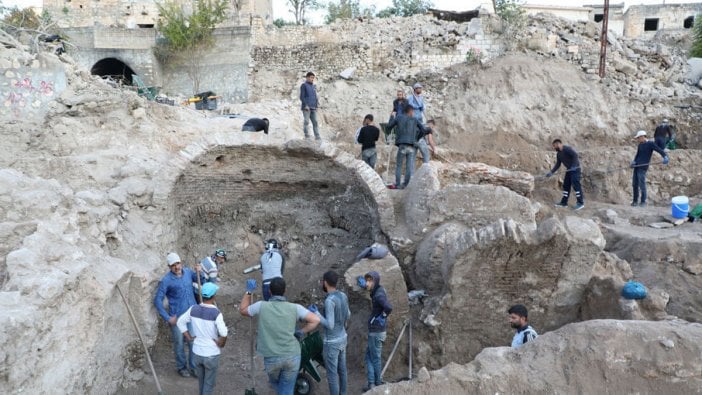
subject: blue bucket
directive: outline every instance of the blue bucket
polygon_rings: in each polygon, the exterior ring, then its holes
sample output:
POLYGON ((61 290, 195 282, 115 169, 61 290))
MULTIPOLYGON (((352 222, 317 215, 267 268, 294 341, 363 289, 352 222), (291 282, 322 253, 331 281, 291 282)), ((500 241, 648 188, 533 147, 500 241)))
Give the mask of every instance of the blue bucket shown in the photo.
POLYGON ((689 201, 688 197, 684 196, 677 196, 672 198, 671 203, 672 213, 672 217, 678 219, 687 218, 689 209, 689 201))

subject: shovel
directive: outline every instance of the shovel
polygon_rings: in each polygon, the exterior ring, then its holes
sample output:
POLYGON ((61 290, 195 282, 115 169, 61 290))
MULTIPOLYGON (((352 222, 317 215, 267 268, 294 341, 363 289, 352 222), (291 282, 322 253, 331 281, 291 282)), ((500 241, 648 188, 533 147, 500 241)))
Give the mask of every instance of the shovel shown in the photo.
MULTIPOLYGON (((254 318, 250 316, 250 368, 251 384, 251 388, 245 390, 245 395, 257 395, 255 388, 254 355, 254 318)), ((255 303, 254 302, 254 295, 252 292, 251 297, 251 304, 255 303)))

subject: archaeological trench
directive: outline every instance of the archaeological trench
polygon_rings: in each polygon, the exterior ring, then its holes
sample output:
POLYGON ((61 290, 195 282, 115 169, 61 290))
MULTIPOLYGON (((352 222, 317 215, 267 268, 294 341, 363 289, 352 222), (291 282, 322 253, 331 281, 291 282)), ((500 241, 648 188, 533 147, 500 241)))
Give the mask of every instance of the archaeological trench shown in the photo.
MULTIPOLYGON (((303 140, 296 92, 303 70, 282 70, 259 59, 250 78, 251 103, 222 103, 220 111, 207 112, 150 102, 130 91, 116 88, 74 64, 69 53, 60 57, 3 36, 0 56, 3 109, 0 113, 0 318, 0 394, 151 394, 157 391, 142 347, 117 288, 123 289, 144 338, 165 394, 194 393, 198 382, 175 373, 168 329, 151 304, 159 278, 166 272, 165 254, 175 250, 190 267, 219 246, 229 251, 217 300, 231 334, 223 351, 216 391, 220 394, 241 393, 254 378, 258 393, 269 393, 260 356, 249 366, 250 322, 237 314, 246 279, 243 269, 255 263, 267 238, 279 239, 287 256, 288 299, 305 305, 324 301, 318 280, 328 268, 340 273, 351 303, 348 356, 350 393, 361 393, 368 299, 354 284, 354 277, 371 269, 380 271, 394 307, 383 357, 387 359, 405 321, 412 321, 412 344, 405 333, 377 394, 614 393, 669 394, 699 393, 702 383, 702 226, 697 221, 659 230, 648 225, 666 221, 671 196, 687 195, 695 205, 702 196, 702 160, 698 88, 684 54, 690 42, 686 31, 637 40, 614 38, 605 79, 588 72, 597 43, 597 25, 533 16, 517 50, 506 49, 480 64, 457 63, 445 68, 413 69, 410 54, 373 61, 361 77, 320 76, 322 142, 303 140), (437 120, 439 151, 429 164, 419 166, 406 190, 390 190, 395 166, 393 148, 380 141, 377 173, 358 159, 359 148, 350 142, 364 114, 384 119, 395 91, 416 81, 426 84, 428 110, 437 120), (675 123, 681 148, 670 152, 671 165, 649 170, 650 205, 646 209, 629 207, 630 161, 636 150, 629 137, 638 129, 650 130, 665 116, 675 123), (542 176, 556 160, 549 141, 559 137, 582 153, 586 209, 554 209, 563 173, 544 181, 542 176), (512 304, 525 303, 540 338, 518 350, 508 348, 512 335, 505 310, 512 304), (272 121, 270 134, 238 132, 247 116, 266 116, 272 121), (388 245, 392 253, 382 260, 353 260, 360 250, 375 242, 388 245), (649 296, 636 302, 620 297, 622 286, 631 278, 646 285, 649 296), (547 38, 563 32, 578 40, 581 56, 575 57, 564 41, 547 38), (409 302, 408 291, 423 290, 426 296, 409 302), (232 118, 218 115, 227 112, 243 115, 232 118)), ((380 41, 411 31, 397 40, 422 40, 434 50, 476 34, 475 23, 446 22, 425 17, 394 18, 380 41)), ((380 21, 347 21, 332 28, 373 36, 380 21)), ((501 33, 489 15, 478 27, 499 43, 501 33)), ((322 368, 323 381, 315 386, 314 393, 328 393, 322 368)))

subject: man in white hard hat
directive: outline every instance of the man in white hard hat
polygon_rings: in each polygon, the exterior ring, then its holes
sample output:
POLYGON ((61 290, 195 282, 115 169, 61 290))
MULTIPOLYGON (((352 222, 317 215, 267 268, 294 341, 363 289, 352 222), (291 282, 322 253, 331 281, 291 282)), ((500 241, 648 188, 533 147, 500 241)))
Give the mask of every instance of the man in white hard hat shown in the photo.
POLYGON ((634 138, 638 143, 637 153, 633 161, 631 162, 630 167, 634 169, 632 182, 633 194, 633 200, 631 206, 645 207, 647 198, 646 185, 646 173, 651 160, 653 151, 658 152, 663 158, 663 164, 668 165, 669 159, 664 150, 651 141, 647 139, 646 131, 641 130, 636 133, 634 138), (639 192, 640 191, 641 198, 639 202, 639 192))
MULTIPOLYGON (((172 333, 172 339, 176 361, 176 368, 181 377, 190 377, 194 372, 192 341, 188 342, 189 356, 186 364, 184 348, 184 337, 177 326, 177 319, 192 306, 196 304, 192 288, 193 282, 197 282, 197 277, 200 272, 200 264, 195 266, 196 271, 184 267, 178 254, 172 252, 167 255, 166 259, 170 271, 161 279, 153 302, 159 314, 169 325, 172 333), (164 296, 168 299, 168 313, 163 305, 164 296)), ((188 330, 193 330, 189 325, 188 330)), ((200 282, 204 282, 202 276, 200 282)))

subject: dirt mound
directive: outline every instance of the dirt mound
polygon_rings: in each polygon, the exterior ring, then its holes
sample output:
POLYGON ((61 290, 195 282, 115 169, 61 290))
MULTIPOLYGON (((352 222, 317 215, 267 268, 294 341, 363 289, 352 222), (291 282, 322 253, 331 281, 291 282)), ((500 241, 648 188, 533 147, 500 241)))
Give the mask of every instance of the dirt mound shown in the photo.
POLYGON ((377 387, 370 394, 413 394, 442 393, 450 394, 477 393, 697 393, 702 385, 702 363, 699 358, 702 348, 702 326, 681 321, 663 321, 659 322, 596 320, 566 326, 558 330, 541 335, 533 342, 518 350, 505 347, 484 349, 473 362, 464 365, 452 364, 431 373, 421 373, 417 380, 377 387))

